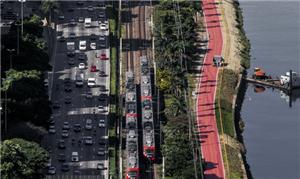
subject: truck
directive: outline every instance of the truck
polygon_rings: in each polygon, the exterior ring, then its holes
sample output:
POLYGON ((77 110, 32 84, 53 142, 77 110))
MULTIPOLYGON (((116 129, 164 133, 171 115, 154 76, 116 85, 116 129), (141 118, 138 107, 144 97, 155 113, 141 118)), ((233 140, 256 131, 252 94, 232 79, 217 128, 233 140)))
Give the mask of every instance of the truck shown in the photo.
POLYGON ((86 27, 91 27, 91 18, 85 18, 84 25, 86 27))

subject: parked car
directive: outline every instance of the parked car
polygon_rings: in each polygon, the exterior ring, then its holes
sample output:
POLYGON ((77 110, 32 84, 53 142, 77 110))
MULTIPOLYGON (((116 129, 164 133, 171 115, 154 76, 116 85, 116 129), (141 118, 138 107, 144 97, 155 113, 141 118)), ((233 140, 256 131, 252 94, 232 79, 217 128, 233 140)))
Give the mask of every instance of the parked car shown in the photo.
POLYGON ((63 138, 65 138, 69 137, 69 133, 68 130, 62 130, 62 134, 61 134, 63 138))
POLYGON ((96 50, 96 43, 94 42, 93 41, 90 45, 90 47, 92 50, 96 50))
POLYGON ((48 173, 49 175, 53 175, 56 174, 56 168, 54 166, 50 166, 48 169, 48 173))
POLYGON ((96 65, 91 65, 90 72, 97 72, 97 68, 96 65))
POLYGON ((79 63, 78 69, 79 68, 80 70, 84 70, 85 68, 85 63, 79 63))
POLYGON ((61 149, 65 149, 67 147, 65 145, 65 141, 63 140, 59 140, 58 144, 58 148, 61 149))
POLYGON ((61 153, 60 153, 57 158, 59 162, 65 162, 66 161, 66 157, 65 154, 61 153))
POLYGON ((69 165, 68 163, 63 163, 61 167, 61 170, 64 172, 66 172, 70 170, 69 165))
POLYGON ((81 130, 81 125, 78 123, 77 123, 73 125, 73 130, 76 132, 80 132, 81 130))
POLYGON ((92 120, 90 119, 86 119, 86 123, 85 128, 87 130, 91 130, 93 128, 92 124, 92 120))
POLYGON ((79 50, 86 50, 86 41, 80 41, 79 44, 79 50))
POLYGON ((63 129, 65 130, 69 130, 70 129, 69 122, 64 122, 63 125, 63 129))
POLYGON ((85 144, 88 145, 92 145, 93 143, 92 137, 90 136, 86 136, 85 139, 85 144))
POLYGON ((55 126, 54 125, 50 125, 49 128, 48 132, 51 134, 55 134, 56 133, 55 126))

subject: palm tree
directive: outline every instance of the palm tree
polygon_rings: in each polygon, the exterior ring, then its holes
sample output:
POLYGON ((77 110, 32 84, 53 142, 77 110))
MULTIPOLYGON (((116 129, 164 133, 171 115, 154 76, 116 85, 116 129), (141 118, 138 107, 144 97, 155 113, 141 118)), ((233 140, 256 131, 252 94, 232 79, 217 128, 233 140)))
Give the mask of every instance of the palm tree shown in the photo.
POLYGON ((57 1, 49 0, 46 0, 42 1, 42 6, 41 8, 42 12, 46 14, 47 16, 48 14, 48 19, 47 19, 50 25, 51 23, 51 18, 53 14, 53 12, 58 12, 59 3, 57 1))

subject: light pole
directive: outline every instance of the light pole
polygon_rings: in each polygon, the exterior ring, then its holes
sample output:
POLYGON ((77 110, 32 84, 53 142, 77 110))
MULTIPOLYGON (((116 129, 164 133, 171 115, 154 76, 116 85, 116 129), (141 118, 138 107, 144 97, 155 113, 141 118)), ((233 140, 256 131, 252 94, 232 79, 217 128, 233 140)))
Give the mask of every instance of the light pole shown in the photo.
POLYGON ((10 69, 12 69, 12 53, 16 50, 14 49, 7 49, 7 50, 10 54, 10 69))
POLYGON ((19 0, 17 1, 21 2, 21 34, 23 37, 23 19, 24 15, 23 8, 23 3, 27 2, 25 1, 27 0, 19 0))
POLYGON ((17 28, 17 53, 19 56, 20 46, 20 39, 19 32, 19 28, 21 25, 19 22, 15 24, 17 28))

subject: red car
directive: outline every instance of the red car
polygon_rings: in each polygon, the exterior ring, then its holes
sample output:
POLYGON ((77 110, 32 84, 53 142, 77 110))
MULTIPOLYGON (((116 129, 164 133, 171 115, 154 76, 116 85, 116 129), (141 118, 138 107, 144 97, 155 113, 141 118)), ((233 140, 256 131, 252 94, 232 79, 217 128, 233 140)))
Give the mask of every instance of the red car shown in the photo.
POLYGON ((105 53, 102 53, 100 57, 101 60, 108 60, 108 59, 105 53))
POLYGON ((96 72, 97 71, 97 67, 95 65, 91 65, 90 72, 96 72))

